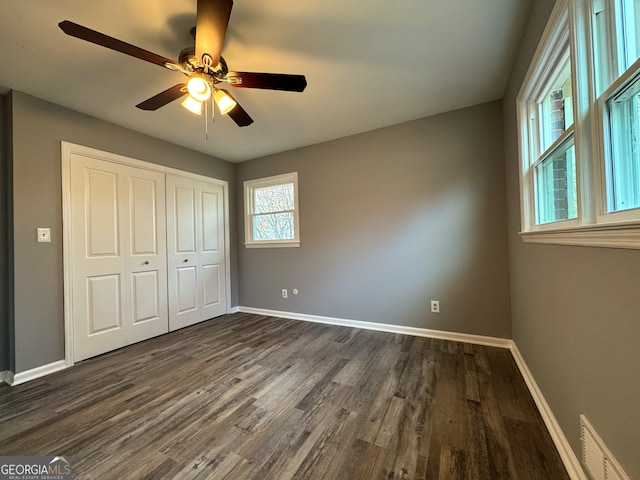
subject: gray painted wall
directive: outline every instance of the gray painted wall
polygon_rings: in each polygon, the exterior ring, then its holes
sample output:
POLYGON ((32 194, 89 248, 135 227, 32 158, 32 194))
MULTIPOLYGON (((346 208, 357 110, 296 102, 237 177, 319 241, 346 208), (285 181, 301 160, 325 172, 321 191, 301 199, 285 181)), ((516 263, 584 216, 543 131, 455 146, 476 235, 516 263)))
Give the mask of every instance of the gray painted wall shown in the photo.
POLYGON ((532 10, 504 101, 505 146, 509 232, 513 337, 574 450, 579 455, 579 414, 584 413, 631 478, 640 478, 640 457, 638 453, 640 442, 640 349, 638 343, 640 336, 640 251, 577 247, 524 244, 516 233, 520 230, 520 210, 515 99, 554 2, 550 0, 532 1, 532 10))
MULTIPOLYGON (((239 248, 239 302, 242 306, 510 338, 510 327, 501 102, 494 102, 238 164, 238 206, 242 208, 242 181, 293 171, 298 171, 301 231, 301 246, 296 248, 254 249, 239 248), (283 288, 300 289, 300 294, 283 301, 280 293, 283 288), (430 299, 441 300, 441 314, 432 314, 428 308, 430 299)), ((239 221, 239 239, 245 239, 243 222, 239 221)))
POLYGON ((0 95, 0 372, 10 369, 9 356, 9 279, 8 274, 9 270, 8 229, 8 149, 9 126, 8 117, 9 112, 7 106, 8 99, 6 95, 0 95))
POLYGON ((232 305, 237 304, 237 283, 235 221, 235 165, 60 107, 14 90, 12 97, 13 119, 13 214, 15 313, 15 372, 19 373, 64 358, 61 160, 60 143, 63 140, 134 158, 229 181, 230 188, 231 260, 232 305), (35 227, 51 227, 52 243, 36 243, 35 227))

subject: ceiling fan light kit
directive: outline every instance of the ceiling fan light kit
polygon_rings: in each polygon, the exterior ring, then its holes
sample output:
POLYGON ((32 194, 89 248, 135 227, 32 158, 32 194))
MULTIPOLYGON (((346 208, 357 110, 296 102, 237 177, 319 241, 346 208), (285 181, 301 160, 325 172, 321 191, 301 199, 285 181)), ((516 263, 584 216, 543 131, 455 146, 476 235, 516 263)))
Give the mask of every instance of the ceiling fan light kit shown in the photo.
POLYGON ((234 0, 198 0, 195 33, 195 46, 186 48, 181 51, 177 62, 67 20, 60 22, 59 26, 66 34, 134 57, 183 74, 187 77, 187 82, 176 85, 140 103, 135 107, 145 110, 153 111, 187 94, 187 98, 181 104, 196 115, 202 115, 202 105, 212 96, 221 114, 226 114, 240 127, 248 126, 254 121, 228 91, 217 87, 221 83, 226 83, 234 87, 303 92, 307 85, 306 78, 302 75, 242 72, 229 72, 226 62, 221 53, 234 0))

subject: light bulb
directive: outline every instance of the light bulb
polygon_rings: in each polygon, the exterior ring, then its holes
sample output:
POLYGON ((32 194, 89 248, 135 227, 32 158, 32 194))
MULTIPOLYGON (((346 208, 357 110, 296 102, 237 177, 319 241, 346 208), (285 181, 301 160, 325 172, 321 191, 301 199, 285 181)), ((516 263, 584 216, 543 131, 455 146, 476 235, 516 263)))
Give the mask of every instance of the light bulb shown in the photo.
POLYGON ((195 99, 202 102, 210 98, 211 92, 210 87, 208 83, 203 77, 199 76, 194 76, 189 79, 187 86, 190 95, 195 99))

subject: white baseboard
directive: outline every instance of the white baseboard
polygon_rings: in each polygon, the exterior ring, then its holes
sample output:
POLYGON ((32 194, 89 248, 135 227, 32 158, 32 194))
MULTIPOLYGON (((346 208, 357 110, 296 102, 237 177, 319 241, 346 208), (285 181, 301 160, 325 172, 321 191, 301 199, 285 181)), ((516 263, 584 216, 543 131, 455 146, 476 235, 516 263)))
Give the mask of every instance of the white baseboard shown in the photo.
POLYGON ((418 336, 510 349, 516 363, 525 381, 567 471, 572 480, 589 480, 555 417, 513 340, 509 339, 427 329, 395 325, 320 316, 239 306, 235 308, 240 312, 328 324, 418 336))
POLYGON ((561 428, 529 369, 516 344, 512 340, 511 351, 515 361, 523 377, 542 417, 570 478, 573 480, 589 480, 561 428))
POLYGON ((239 313, 240 311, 239 307, 237 306, 233 307, 231 307, 228 312, 228 314, 232 314, 239 313))
POLYGON ((16 374, 12 374, 12 379, 8 382, 12 387, 26 382, 64 369, 69 366, 65 360, 61 360, 56 362, 55 362, 22 372, 16 374))
POLYGON ((510 348, 512 342, 510 339, 436 330, 413 327, 338 318, 297 313, 256 308, 239 306, 239 312, 249 313, 298 320, 356 328, 417 336, 490 346, 505 348, 510 348))

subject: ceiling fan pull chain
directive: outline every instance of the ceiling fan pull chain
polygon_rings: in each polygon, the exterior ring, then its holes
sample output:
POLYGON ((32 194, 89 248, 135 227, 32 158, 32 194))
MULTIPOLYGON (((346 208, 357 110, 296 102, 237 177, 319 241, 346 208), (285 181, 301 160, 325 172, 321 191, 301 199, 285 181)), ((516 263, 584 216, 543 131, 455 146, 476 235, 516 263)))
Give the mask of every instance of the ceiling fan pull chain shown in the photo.
POLYGON ((208 140, 208 115, 207 108, 208 110, 207 103, 206 101, 202 103, 204 103, 205 115, 203 116, 205 125, 205 140, 209 141, 208 140))

